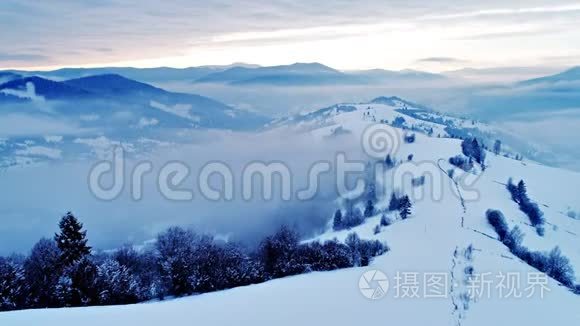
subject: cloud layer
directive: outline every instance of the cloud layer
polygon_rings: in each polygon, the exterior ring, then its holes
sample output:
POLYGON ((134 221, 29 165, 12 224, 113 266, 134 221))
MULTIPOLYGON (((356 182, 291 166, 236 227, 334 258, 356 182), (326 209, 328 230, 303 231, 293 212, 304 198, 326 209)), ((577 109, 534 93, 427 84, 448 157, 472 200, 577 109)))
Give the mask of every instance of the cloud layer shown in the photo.
MULTIPOLYGON (((42 2, 30 0, 8 0, 0 2, 0 28, 4 31, 0 36, 3 49, 0 55, 0 67, 33 67, 87 65, 187 66, 248 61, 267 65, 304 61, 317 61, 345 69, 378 67, 389 68, 422 67, 435 63, 420 60, 428 55, 435 58, 461 58, 476 66, 536 64, 549 55, 578 55, 580 50, 574 47, 580 35, 575 27, 580 15, 580 5, 569 1, 534 0, 523 3, 493 0, 484 2, 447 0, 423 1, 388 1, 370 0, 353 2, 348 0, 318 2, 314 7, 310 1, 276 0, 272 1, 244 0, 233 2, 210 0, 204 2, 179 0, 161 4, 157 1, 114 0, 73 2, 69 1, 42 2), (527 42, 513 42, 523 37, 527 42)), ((445 62, 455 68, 459 62, 445 62)), ((440 60, 435 69, 444 69, 440 60)))

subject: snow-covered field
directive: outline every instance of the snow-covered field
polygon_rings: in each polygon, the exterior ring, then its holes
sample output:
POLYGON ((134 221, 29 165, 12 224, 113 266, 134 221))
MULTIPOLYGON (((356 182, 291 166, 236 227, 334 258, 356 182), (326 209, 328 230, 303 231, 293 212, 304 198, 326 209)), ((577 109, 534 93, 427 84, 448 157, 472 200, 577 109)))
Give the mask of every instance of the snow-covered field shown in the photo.
MULTIPOLYGON (((405 143, 402 139, 404 132, 397 128, 400 146, 395 157, 405 160, 409 154, 413 154, 413 160, 385 173, 377 181, 392 190, 423 191, 423 198, 414 198, 411 218, 402 220, 393 213, 386 213, 393 223, 374 234, 382 213, 367 219, 365 223, 349 231, 328 231, 315 238, 319 240, 337 238, 342 241, 350 231, 356 231, 362 238, 386 241, 391 250, 373 261, 370 266, 329 272, 317 272, 214 293, 135 305, 19 311, 0 314, 0 325, 160 325, 200 324, 207 325, 371 325, 382 324, 407 325, 580 325, 580 297, 549 277, 545 280, 546 292, 541 296, 539 286, 531 283, 538 272, 515 256, 498 240, 495 232, 488 223, 485 214, 488 209, 501 209, 511 226, 519 226, 525 234, 523 244, 531 249, 546 251, 558 246, 570 260, 580 279, 580 221, 565 215, 570 210, 580 211, 580 174, 527 161, 519 161, 487 152, 487 169, 476 176, 466 175, 455 169, 456 180, 462 175, 475 183, 459 182, 458 190, 446 173, 452 166, 447 162, 448 158, 461 153, 460 140, 443 138, 446 134, 443 126, 429 122, 428 128, 434 128, 433 138, 417 132, 415 143, 405 143), (512 200, 504 184, 511 177, 525 180, 530 198, 539 204, 545 215, 547 225, 544 237, 538 236, 526 217, 512 200), (364 272, 377 269, 387 275, 389 286, 384 297, 374 300, 366 298, 359 289, 359 280, 364 272), (393 181, 393 173, 400 168, 433 174, 433 178, 427 177, 424 185, 417 188, 393 181), (446 280, 436 294, 426 280, 437 274, 446 280), (509 274, 520 276, 520 284, 507 285, 501 277, 509 274)), ((385 119, 391 121, 400 115, 393 106, 379 105, 369 109, 367 105, 357 105, 355 110, 304 122, 312 136, 319 139, 331 135, 337 127, 349 132, 348 137, 358 137, 369 124, 385 119)), ((419 125, 427 122, 404 116, 407 123, 419 125)), ((387 206, 388 193, 377 206, 387 206)))

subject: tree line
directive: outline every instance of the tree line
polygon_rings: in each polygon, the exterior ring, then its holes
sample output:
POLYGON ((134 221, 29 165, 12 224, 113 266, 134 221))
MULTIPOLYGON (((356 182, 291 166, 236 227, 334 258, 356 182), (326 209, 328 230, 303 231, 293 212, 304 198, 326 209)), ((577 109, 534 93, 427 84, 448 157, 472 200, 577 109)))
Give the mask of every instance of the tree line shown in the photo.
POLYGON ((556 247, 549 252, 531 251, 522 244, 524 235, 517 226, 510 229, 502 212, 498 210, 493 210, 489 209, 486 213, 487 220, 496 232, 500 241, 516 256, 523 260, 529 265, 546 274, 570 289, 575 293, 580 295, 580 284, 574 284, 575 280, 574 270, 568 258, 563 255, 559 247, 556 247))
POLYGON ((283 226, 274 234, 264 238, 255 250, 238 243, 227 243, 218 241, 211 236, 202 234, 180 227, 172 227, 158 234, 152 246, 137 248, 128 245, 108 253, 96 252, 88 245, 87 232, 72 213, 68 213, 60 220, 58 233, 51 239, 42 239, 35 244, 27 256, 15 255, 0 258, 0 311, 23 309, 128 304, 169 297, 203 293, 263 282, 272 279, 314 271, 325 271, 351 267, 368 265, 373 258, 386 252, 388 248, 385 243, 360 239, 356 233, 349 234, 344 243, 334 240, 302 243, 297 232, 289 227, 283 226))

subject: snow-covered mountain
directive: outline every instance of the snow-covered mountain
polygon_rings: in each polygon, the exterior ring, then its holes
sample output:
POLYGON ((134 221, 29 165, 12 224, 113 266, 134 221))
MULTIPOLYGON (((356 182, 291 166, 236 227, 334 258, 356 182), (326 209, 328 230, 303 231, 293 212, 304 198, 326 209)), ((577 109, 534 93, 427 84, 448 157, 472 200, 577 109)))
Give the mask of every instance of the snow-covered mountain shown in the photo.
MULTIPOLYGON (((558 246, 580 277, 580 220, 573 218, 580 207, 580 198, 575 188, 580 182, 580 174, 488 152, 484 170, 478 165, 466 172, 450 164, 448 158, 462 154, 461 140, 449 135, 492 132, 493 128, 479 122, 442 116, 399 98, 377 98, 369 103, 339 105, 271 123, 265 133, 280 128, 291 128, 312 136, 312 142, 323 142, 330 137, 361 139, 370 126, 383 126, 397 146, 392 155, 398 165, 375 175, 377 188, 385 189, 375 204, 375 212, 350 230, 332 231, 330 215, 328 230, 311 240, 343 239, 354 230, 363 238, 387 241, 390 251, 374 260, 370 266, 306 274, 228 290, 160 302, 122 306, 24 311, 0 314, 0 323, 4 325, 56 324, 63 325, 117 323, 136 325, 176 324, 187 322, 193 315, 198 322, 215 325, 247 324, 258 325, 340 325, 389 323, 407 325, 576 325, 580 319, 578 308, 580 296, 556 280, 539 271, 504 245, 486 218, 488 209, 500 210, 505 216, 509 228, 518 227, 524 235, 522 245, 532 251, 549 251, 558 246), (505 187, 509 178, 525 180, 528 195, 544 213, 545 233, 540 236, 505 187), (406 219, 388 209, 390 195, 395 192, 412 196, 413 206, 411 216, 406 219), (367 271, 376 276, 376 270, 385 273, 389 286, 381 278, 368 286, 385 290, 375 301, 365 297, 363 277, 367 271), (443 277, 445 283, 439 285, 439 292, 428 292, 427 285, 433 275, 443 277), (412 180, 425 175, 424 184, 414 184, 412 180), (389 220, 388 225, 381 226, 381 219, 389 220), (412 141, 406 140, 411 133, 415 135, 412 141), (410 179, 401 177, 410 172, 410 179)), ((336 200, 337 209, 344 209, 345 196, 336 200)), ((366 204, 362 201, 354 203, 355 208, 366 204)), ((368 159, 376 163, 383 159, 368 159)))
POLYGON ((187 140, 189 132, 196 129, 252 130, 260 127, 269 119, 251 112, 237 109, 207 97, 191 94, 169 92, 159 88, 115 74, 104 74, 61 81, 57 81, 35 76, 15 78, 0 85, 0 123, 2 124, 0 152, 4 166, 42 159, 42 153, 53 153, 43 158, 50 159, 61 156, 76 157, 83 153, 83 146, 79 144, 109 142, 131 144, 138 147, 140 143, 179 142, 181 137, 187 140), (12 131, 11 126, 19 125, 21 126, 12 131), (27 157, 26 153, 31 153, 31 157, 27 157))

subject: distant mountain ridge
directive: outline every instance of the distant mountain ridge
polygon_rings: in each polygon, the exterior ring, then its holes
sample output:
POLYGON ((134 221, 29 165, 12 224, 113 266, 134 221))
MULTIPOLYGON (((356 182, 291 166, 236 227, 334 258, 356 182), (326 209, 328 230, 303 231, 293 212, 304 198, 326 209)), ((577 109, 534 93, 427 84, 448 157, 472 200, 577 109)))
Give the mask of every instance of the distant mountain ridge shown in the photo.
POLYGON ((354 85, 382 83, 415 82, 445 80, 445 76, 438 74, 412 70, 391 71, 391 70, 378 69, 351 71, 341 71, 314 61, 313 63, 297 63, 285 65, 269 66, 263 66, 239 63, 222 66, 205 66, 182 68, 161 67, 153 68, 115 67, 83 68, 65 68, 49 71, 34 71, 8 70, 0 73, 0 84, 2 80, 2 73, 28 77, 34 76, 61 81, 86 77, 97 75, 116 74, 135 80, 146 83, 185 82, 190 83, 212 83, 238 85, 276 85, 280 86, 350 84, 354 85))
POLYGON ((577 66, 556 74, 538 78, 531 79, 519 82, 518 84, 522 86, 528 86, 532 85, 549 83, 564 82, 580 81, 580 66, 577 66))
POLYGON ((366 84, 392 82, 417 81, 444 80, 444 76, 430 73, 410 70, 393 71, 378 69, 354 71, 340 71, 319 63, 296 63, 291 65, 252 68, 236 67, 224 71, 211 74, 196 80, 195 83, 221 83, 237 85, 263 84, 266 85, 301 85, 324 84, 366 84))

